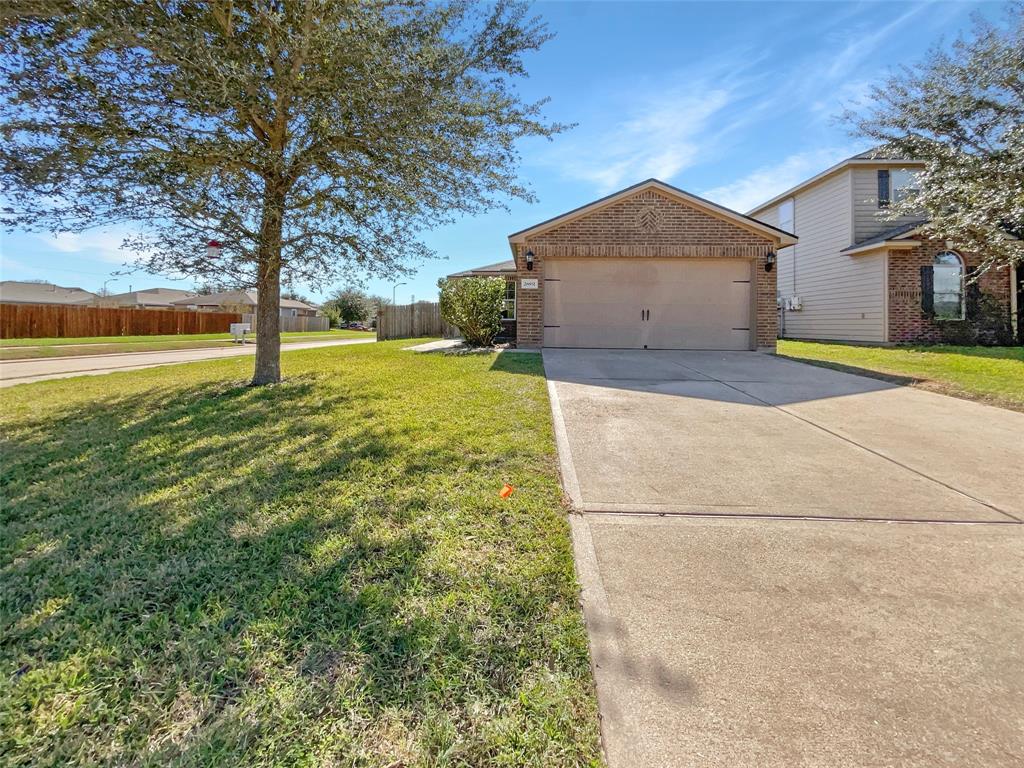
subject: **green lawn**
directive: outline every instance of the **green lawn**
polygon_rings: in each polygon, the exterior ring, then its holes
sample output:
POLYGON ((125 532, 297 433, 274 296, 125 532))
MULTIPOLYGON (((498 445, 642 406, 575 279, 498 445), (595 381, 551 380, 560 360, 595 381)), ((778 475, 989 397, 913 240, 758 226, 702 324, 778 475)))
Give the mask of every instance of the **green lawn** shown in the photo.
MULTIPOLYGON (((210 334, 155 336, 95 337, 60 339, 10 339, 0 340, 0 360, 29 359, 118 353, 183 349, 210 348, 231 345, 232 339, 231 334, 210 334)), ((331 330, 329 331, 289 332, 281 333, 282 343, 331 339, 374 338, 374 333, 349 330, 331 330)))
POLYGON ((1024 347, 966 347, 941 345, 931 346, 872 347, 779 340, 778 354, 785 356, 856 373, 892 378, 935 391, 1024 411, 1024 347))
POLYGON ((0 762, 6 766, 140 765, 581 766, 600 762, 596 710, 540 358, 530 355, 441 356, 403 352, 403 342, 296 351, 283 356, 284 384, 256 389, 245 387, 253 361, 239 358, 0 389, 0 427, 4 440, 0 542, 0 762), (518 488, 508 501, 497 496, 504 481, 518 488))

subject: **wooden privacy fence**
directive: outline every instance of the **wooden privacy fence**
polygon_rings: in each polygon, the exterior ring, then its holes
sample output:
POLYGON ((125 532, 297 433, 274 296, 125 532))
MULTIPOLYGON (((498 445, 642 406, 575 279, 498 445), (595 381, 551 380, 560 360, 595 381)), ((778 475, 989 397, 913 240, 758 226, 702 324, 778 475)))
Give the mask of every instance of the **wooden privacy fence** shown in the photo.
POLYGON ((0 303, 0 338, 62 338, 104 336, 169 335, 229 332, 230 323, 241 322, 241 314, 234 313, 156 310, 49 304, 12 304, 0 303))
POLYGON ((460 335, 458 329, 444 322, 441 317, 439 303, 420 302, 412 305, 386 305, 381 307, 377 319, 377 341, 430 336, 449 338, 456 338, 460 335))
MULTIPOLYGON (((327 331, 330 327, 330 320, 328 317, 296 316, 281 316, 280 321, 280 332, 298 332, 327 331)), ((256 314, 247 314, 242 315, 242 322, 247 322, 252 324, 253 331, 256 331, 256 314)))

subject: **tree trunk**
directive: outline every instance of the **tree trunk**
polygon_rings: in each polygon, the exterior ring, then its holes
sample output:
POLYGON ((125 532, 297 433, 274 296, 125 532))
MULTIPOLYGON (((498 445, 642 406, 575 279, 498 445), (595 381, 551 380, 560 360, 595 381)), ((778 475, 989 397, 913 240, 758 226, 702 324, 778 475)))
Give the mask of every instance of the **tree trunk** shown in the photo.
POLYGON ((258 268, 256 322, 256 340, 257 344, 254 375, 250 385, 257 386, 280 382, 280 289, 282 234, 284 195, 279 193, 268 184, 268 190, 264 200, 264 207, 260 235, 261 240, 258 255, 258 268))

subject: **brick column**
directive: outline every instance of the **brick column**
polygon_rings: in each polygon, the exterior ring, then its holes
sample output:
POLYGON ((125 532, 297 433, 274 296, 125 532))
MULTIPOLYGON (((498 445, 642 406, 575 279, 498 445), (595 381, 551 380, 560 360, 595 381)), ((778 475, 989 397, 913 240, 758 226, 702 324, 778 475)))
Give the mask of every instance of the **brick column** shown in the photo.
POLYGON ((544 261, 541 249, 534 247, 534 268, 527 271, 525 253, 532 248, 529 243, 525 245, 518 245, 515 259, 517 267, 517 348, 540 348, 543 344, 543 304, 544 282, 544 261), (536 279, 538 284, 537 289, 522 289, 522 279, 536 279))

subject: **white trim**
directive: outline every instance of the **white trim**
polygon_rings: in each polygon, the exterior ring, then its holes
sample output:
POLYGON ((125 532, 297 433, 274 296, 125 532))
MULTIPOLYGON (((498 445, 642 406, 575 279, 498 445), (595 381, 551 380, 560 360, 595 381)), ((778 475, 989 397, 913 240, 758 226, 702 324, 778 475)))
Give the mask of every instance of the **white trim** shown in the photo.
POLYGON ((889 287, 889 265, 890 254, 888 250, 882 255, 883 265, 883 290, 882 335, 883 343, 891 343, 889 317, 890 310, 889 287))
POLYGON ((795 195, 847 168, 854 167, 870 167, 887 168, 892 166, 907 167, 905 166, 924 167, 925 162, 906 159, 856 159, 852 158, 843 161, 802 182, 748 211, 748 215, 753 216, 788 196, 795 195))
POLYGON ((1018 281, 1024 274, 1024 262, 1021 262, 1011 268, 1009 276, 1010 282, 1010 298, 1011 326, 1015 337, 1019 337, 1020 331, 1018 324, 1019 320, 1018 309, 1018 291, 1017 289, 1018 281))
POLYGON ((502 321, 516 321, 517 319, 518 296, 519 292, 518 277, 517 279, 509 280, 506 279, 505 283, 505 296, 503 299, 503 314, 505 304, 510 300, 507 298, 508 286, 511 285, 513 289, 512 308, 512 313, 510 317, 502 317, 502 321))
POLYGON ((842 255, 851 256, 859 256, 874 252, 881 249, 890 250, 907 250, 912 249, 920 245, 920 241, 914 240, 887 240, 874 243, 868 244, 842 251, 842 255))
POLYGON ((682 201, 690 206, 775 241, 778 247, 785 247, 797 243, 796 237, 706 200, 697 197, 655 179, 651 179, 571 211, 509 236, 510 245, 526 243, 527 239, 541 233, 592 213, 643 191, 654 189, 665 195, 682 201))

